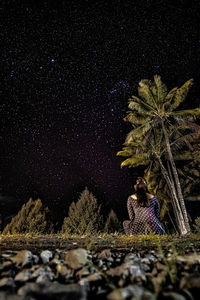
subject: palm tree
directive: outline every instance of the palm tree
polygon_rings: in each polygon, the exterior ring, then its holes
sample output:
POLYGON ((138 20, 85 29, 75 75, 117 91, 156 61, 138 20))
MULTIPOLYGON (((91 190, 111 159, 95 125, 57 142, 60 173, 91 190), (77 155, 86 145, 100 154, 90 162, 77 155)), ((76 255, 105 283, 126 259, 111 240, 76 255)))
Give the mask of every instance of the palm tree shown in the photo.
MULTIPOLYGON (((188 80, 184 85, 179 88, 174 88, 168 92, 166 85, 162 83, 160 76, 156 75, 154 77, 154 82, 146 79, 140 81, 138 91, 139 97, 133 96, 129 101, 128 107, 131 109, 123 120, 131 122, 134 129, 127 135, 125 143, 128 148, 129 153, 131 153, 131 143, 136 143, 150 146, 149 145, 152 140, 152 135, 155 143, 155 130, 158 129, 160 136, 162 136, 161 140, 165 145, 167 150, 167 154, 169 162, 167 171, 161 158, 163 153, 158 154, 156 149, 154 155, 159 163, 164 177, 171 191, 175 212, 178 221, 181 234, 184 234, 190 231, 190 228, 179 178, 172 151, 170 144, 170 133, 172 127, 179 133, 178 127, 194 129, 195 125, 192 121, 198 116, 200 115, 200 108, 177 111, 178 106, 184 101, 193 82, 193 79, 188 80)), ((136 159, 142 160, 137 149, 134 155, 137 155, 134 162, 129 158, 122 163, 122 167, 124 165, 137 166, 139 163, 136 159)), ((188 137, 181 138, 181 143, 189 144, 188 137)), ((143 153, 143 159, 148 152, 146 148, 147 151, 143 153)), ((116 154, 121 155, 121 151, 116 154)))

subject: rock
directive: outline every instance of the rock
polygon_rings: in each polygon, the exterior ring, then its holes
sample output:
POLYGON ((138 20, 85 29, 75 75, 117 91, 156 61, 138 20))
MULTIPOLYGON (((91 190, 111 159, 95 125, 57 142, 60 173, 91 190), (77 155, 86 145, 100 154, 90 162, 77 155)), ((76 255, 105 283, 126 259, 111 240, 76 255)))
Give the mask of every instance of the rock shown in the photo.
POLYGON ((102 279, 102 275, 99 273, 95 273, 91 274, 84 279, 88 280, 88 282, 95 282, 103 280, 102 279))
POLYGON ((21 296, 13 294, 9 294, 5 292, 0 292, 0 300, 24 300, 21 296))
POLYGON ((90 273, 89 269, 87 268, 89 267, 83 267, 83 268, 79 270, 76 274, 77 278, 80 279, 83 277, 85 277, 89 275, 90 273))
POLYGON ((124 262, 135 261, 133 262, 138 262, 140 259, 137 255, 133 253, 130 253, 126 255, 124 259, 124 262))
POLYGON ((79 269, 85 265, 88 261, 88 253, 85 249, 79 248, 77 249, 68 251, 65 257, 65 262, 73 269, 79 269))
POLYGON ((174 292, 164 292, 162 293, 162 297, 163 299, 176 300, 186 300, 186 298, 182 295, 178 293, 174 292))
POLYGON ((50 281, 54 280, 56 276, 55 275, 52 271, 50 267, 48 266, 43 266, 39 268, 33 272, 33 277, 38 279, 35 280, 37 281, 36 282, 40 283, 38 282, 43 282, 50 281))
POLYGON ((53 256, 52 252, 48 250, 45 250, 41 252, 40 256, 42 260, 43 264, 49 263, 50 258, 54 257, 53 256))
POLYGON ((56 268, 57 272, 63 277, 67 277, 66 276, 68 277, 70 275, 71 277, 72 273, 72 270, 68 268, 64 265, 60 264, 58 264, 56 268))
POLYGON ((112 259, 111 254, 111 250, 110 249, 106 249, 104 250, 98 255, 98 259, 105 260, 109 260, 111 257, 112 259))
POLYGON ((18 282, 25 282, 31 280, 33 277, 30 271, 28 270, 23 270, 23 271, 18 273, 15 277, 14 280, 18 282))
POLYGON ((124 279, 129 276, 131 276, 134 278, 140 278, 143 280, 145 280, 146 279, 144 271, 141 269, 139 265, 134 264, 130 261, 122 264, 121 265, 111 269, 107 271, 107 274, 113 277, 121 277, 124 279))
POLYGON ((53 283, 45 285, 41 285, 36 283, 28 283, 24 286, 18 290, 18 295, 24 296, 25 299, 31 296, 36 297, 32 299, 39 299, 43 297, 46 299, 61 300, 69 299, 72 300, 86 300, 87 298, 87 291, 85 287, 78 284, 66 284, 68 285, 57 283, 58 282, 53 282, 53 283))
POLYGON ((16 286, 14 282, 13 278, 9 277, 10 278, 5 277, 5 278, 0 279, 0 289, 9 289, 7 288, 11 289, 14 289, 16 286))
POLYGON ((144 288, 140 286, 136 285, 129 285, 128 287, 116 289, 107 295, 107 299, 110 300, 122 300, 127 299, 131 297, 136 297, 141 296, 144 292, 144 288))
POLYGON ((17 294, 21 296, 23 296, 30 295, 34 293, 37 294, 42 290, 42 286, 41 286, 38 284, 34 282, 29 282, 27 283, 20 288, 18 289, 17 294))
POLYGON ((155 256, 151 254, 147 254, 147 256, 146 254, 144 258, 150 261, 150 262, 154 262, 153 263, 158 261, 158 260, 155 256))
POLYGON ((193 274, 186 276, 181 279, 179 287, 181 289, 196 290, 200 290, 200 275, 198 274, 195 275, 193 274))
POLYGON ((33 255, 32 259, 34 264, 38 264, 39 260, 39 257, 37 255, 33 255))
POLYGON ((180 255, 176 257, 177 262, 191 264, 189 265, 200 264, 200 255, 194 254, 190 254, 188 255, 180 256, 180 255))
POLYGON ((13 261, 16 265, 17 267, 20 266, 25 267, 23 266, 27 265, 32 262, 32 258, 33 256, 31 252, 27 250, 23 250, 19 252, 15 255, 17 256, 14 256, 13 261))
POLYGON ((11 261, 4 261, 2 265, 0 266, 0 270, 3 271, 9 270, 10 268, 13 264, 11 261))

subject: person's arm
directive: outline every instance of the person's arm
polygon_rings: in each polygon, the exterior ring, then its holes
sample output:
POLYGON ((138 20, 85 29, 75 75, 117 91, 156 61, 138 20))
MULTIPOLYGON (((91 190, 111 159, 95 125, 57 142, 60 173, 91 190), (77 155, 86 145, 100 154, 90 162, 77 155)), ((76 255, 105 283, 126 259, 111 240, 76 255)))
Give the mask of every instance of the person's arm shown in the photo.
POLYGON ((135 215, 132 203, 132 199, 129 197, 127 202, 127 206, 129 217, 131 221, 134 220, 135 216, 135 215))
POLYGON ((160 204, 156 196, 154 196, 155 202, 155 214, 159 219, 160 215, 160 204))

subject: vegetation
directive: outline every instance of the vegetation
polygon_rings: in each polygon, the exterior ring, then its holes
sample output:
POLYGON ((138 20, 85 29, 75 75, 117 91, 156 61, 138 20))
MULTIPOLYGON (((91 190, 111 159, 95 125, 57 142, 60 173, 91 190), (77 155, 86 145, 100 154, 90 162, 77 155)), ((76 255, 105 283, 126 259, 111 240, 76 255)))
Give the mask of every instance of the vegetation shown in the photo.
POLYGON ((104 231, 106 233, 112 233, 119 232, 123 229, 122 228, 121 224, 116 214, 112 208, 108 216, 105 224, 104 231))
POLYGON ((88 234, 92 234, 98 231, 102 228, 102 217, 100 213, 101 209, 101 205, 98 205, 97 200, 93 195, 90 191, 89 193, 87 186, 84 191, 82 193, 79 200, 76 202, 78 203, 72 202, 69 208, 68 216, 64 219, 64 222, 62 228, 62 232, 66 234, 81 234, 79 235, 88 234))
POLYGON ((195 222, 194 227, 196 232, 199 233, 200 233, 200 217, 199 217, 195 219, 195 222))
POLYGON ((20 210, 16 216, 12 218, 11 222, 4 228, 3 233, 3 234, 30 233, 38 233, 42 234, 47 233, 51 233, 53 230, 53 225, 50 220, 49 213, 49 211, 47 207, 43 207, 42 203, 40 199, 35 200, 35 201, 30 198, 28 202, 22 206, 21 210, 20 210))
MULTIPOLYGON (((173 209, 178 229, 181 234, 185 234, 190 232, 190 227, 187 212, 185 206, 183 195, 178 172, 175 162, 175 154, 177 154, 177 150, 186 149, 186 155, 191 157, 191 152, 193 148, 192 142, 199 138, 200 127, 192 121, 200 115, 200 108, 185 110, 177 110, 178 106, 184 101, 193 82, 192 78, 179 88, 175 87, 169 93, 166 86, 161 80, 160 76, 154 75, 154 82, 146 79, 140 81, 138 90, 139 98, 133 95, 129 102, 129 107, 131 110, 124 119, 132 124, 133 128, 126 138, 123 149, 116 154, 128 158, 120 164, 123 166, 136 167, 141 165, 146 166, 145 172, 147 179, 150 174, 156 171, 165 179, 170 195, 172 201, 173 209)), ((165 202, 165 211, 167 207, 167 202, 165 202)))

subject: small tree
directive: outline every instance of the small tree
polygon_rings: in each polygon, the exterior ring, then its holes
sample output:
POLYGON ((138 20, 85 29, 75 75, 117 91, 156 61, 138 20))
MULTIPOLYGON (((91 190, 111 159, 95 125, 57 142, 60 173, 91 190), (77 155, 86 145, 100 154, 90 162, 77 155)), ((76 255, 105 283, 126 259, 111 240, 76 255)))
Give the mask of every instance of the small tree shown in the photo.
POLYGON ((9 234, 22 233, 49 233, 53 231, 53 224, 50 222, 49 217, 49 211, 47 207, 43 207, 42 203, 40 199, 33 201, 31 197, 28 202, 22 206, 21 210, 20 210, 16 216, 12 218, 11 222, 4 228, 3 233, 6 234, 11 233, 9 234))
POLYGON ((87 187, 86 187, 84 191, 82 193, 79 200, 78 199, 77 203, 72 202, 69 208, 68 216, 64 219, 63 225, 62 228, 62 232, 68 234, 78 234, 82 235, 85 234, 89 234, 97 232, 101 228, 102 224, 102 217, 100 213, 101 206, 97 204, 97 199, 95 198, 91 192, 90 193, 87 187))
POLYGON ((121 229, 121 224, 116 214, 113 210, 112 208, 107 218, 104 229, 104 232, 108 233, 112 233, 121 231, 122 227, 121 229))

